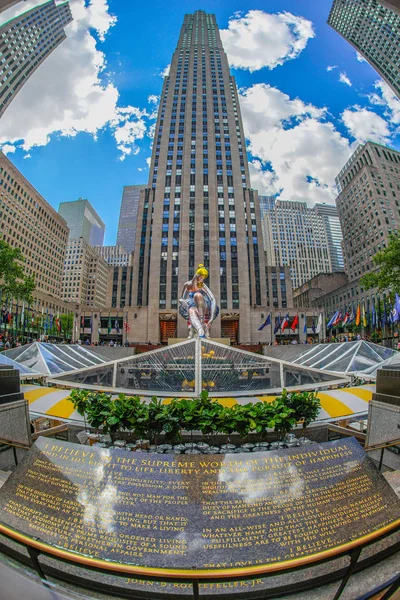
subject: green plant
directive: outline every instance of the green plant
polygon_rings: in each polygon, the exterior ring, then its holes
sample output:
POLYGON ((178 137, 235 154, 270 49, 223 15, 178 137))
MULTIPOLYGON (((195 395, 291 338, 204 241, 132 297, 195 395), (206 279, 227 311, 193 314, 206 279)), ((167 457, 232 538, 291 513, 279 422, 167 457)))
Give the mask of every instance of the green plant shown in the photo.
POLYGON ((70 397, 77 412, 87 417, 89 425, 97 430, 101 428, 113 436, 119 431, 124 430, 131 431, 136 437, 154 440, 163 432, 168 440, 175 441, 180 439, 182 430, 190 431, 199 430, 205 435, 220 433, 229 436, 236 431, 244 439, 253 431, 264 437, 268 429, 274 429, 282 436, 293 428, 296 423, 302 422, 304 427, 317 418, 320 407, 320 403, 315 392, 296 392, 288 393, 286 389, 272 402, 260 402, 225 407, 216 400, 211 399, 207 391, 203 391, 198 398, 188 399, 174 399, 168 404, 163 404, 161 400, 153 397, 148 404, 137 396, 130 397, 122 394, 115 398, 106 393, 83 390, 73 390, 70 397))
POLYGON ((321 405, 316 392, 310 391, 288 393, 287 390, 283 390, 280 397, 285 405, 289 408, 293 410, 293 416, 297 422, 303 421, 303 427, 307 426, 317 418, 321 405))

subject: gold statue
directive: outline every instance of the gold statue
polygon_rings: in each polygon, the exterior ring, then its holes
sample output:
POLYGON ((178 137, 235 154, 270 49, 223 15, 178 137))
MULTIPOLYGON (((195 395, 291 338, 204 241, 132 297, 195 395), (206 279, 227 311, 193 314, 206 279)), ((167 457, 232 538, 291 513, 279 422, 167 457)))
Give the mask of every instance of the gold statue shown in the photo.
POLYGON ((192 280, 185 282, 180 302, 179 311, 182 317, 188 321, 189 329, 189 338, 193 338, 196 333, 201 338, 210 338, 210 328, 219 311, 215 298, 211 291, 203 281, 208 278, 209 273, 203 264, 199 264, 196 272, 192 280))

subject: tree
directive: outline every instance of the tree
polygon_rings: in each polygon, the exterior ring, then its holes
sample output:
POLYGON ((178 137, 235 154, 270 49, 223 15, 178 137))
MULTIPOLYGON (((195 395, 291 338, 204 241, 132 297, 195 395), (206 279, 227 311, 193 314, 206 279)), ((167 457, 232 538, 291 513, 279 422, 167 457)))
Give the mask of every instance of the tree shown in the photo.
POLYGON ((375 287, 381 292, 390 289, 400 294, 400 235, 397 233, 391 235, 387 247, 378 252, 373 258, 373 262, 380 269, 376 272, 367 274, 361 278, 361 284, 365 289, 369 289, 375 287))
POLYGON ((65 314, 61 314, 60 316, 61 326, 61 330, 62 334, 66 337, 71 337, 73 328, 74 317, 73 313, 67 313, 65 314))
POLYGON ((29 276, 25 276, 24 271, 23 264, 25 260, 20 248, 14 248, 0 238, 0 288, 3 302, 8 297, 17 300, 23 300, 28 303, 32 303, 32 293, 35 289, 35 285, 34 278, 29 276))

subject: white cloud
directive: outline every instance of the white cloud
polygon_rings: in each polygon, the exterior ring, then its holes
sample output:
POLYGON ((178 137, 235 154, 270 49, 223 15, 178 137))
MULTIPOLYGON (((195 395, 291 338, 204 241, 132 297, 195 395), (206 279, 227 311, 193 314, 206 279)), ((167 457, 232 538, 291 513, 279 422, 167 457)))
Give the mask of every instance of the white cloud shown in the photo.
POLYGON ((367 62, 365 58, 358 52, 356 50, 356 58, 358 62, 367 62))
POLYGON ((171 64, 168 64, 161 73, 160 72, 161 77, 165 77, 169 75, 171 64))
POLYGON ((387 122, 376 113, 366 108, 365 109, 357 105, 345 110, 341 115, 342 120, 352 137, 356 139, 359 143, 363 143, 369 140, 384 144, 389 142, 391 133, 387 122))
POLYGON ((15 146, 9 144, 5 144, 2 148, 2 152, 5 154, 14 153, 16 150, 15 146))
POLYGON ((374 93, 368 96, 370 102, 375 105, 379 105, 385 107, 384 116, 388 118, 392 124, 400 124, 400 101, 387 83, 382 80, 379 80, 375 82, 374 86, 378 93, 374 93))
POLYGON ((305 201, 311 206, 316 202, 332 202, 336 196, 334 188, 334 179, 351 154, 350 142, 339 134, 332 123, 325 122, 326 108, 320 108, 297 99, 293 99, 276 88, 263 84, 257 84, 241 92, 241 106, 246 136, 249 142, 249 149, 254 159, 250 165, 251 181, 253 186, 262 193, 271 194, 280 193, 281 199, 305 201))
POLYGON ((345 72, 341 72, 339 77, 339 81, 351 87, 352 85, 352 83, 348 77, 345 72))
POLYGON ((116 109, 115 117, 112 119, 111 124, 114 128, 114 136, 116 140, 118 149, 121 153, 120 160, 124 160, 126 156, 132 153, 136 154, 139 152, 139 148, 135 144, 136 140, 143 139, 146 130, 146 126, 144 122, 143 117, 147 115, 147 111, 142 111, 133 107, 116 109))
MULTIPOLYGON (((146 125, 147 112, 131 106, 123 107, 118 105, 119 93, 116 87, 107 79, 105 54, 99 50, 95 35, 102 41, 117 19, 109 14, 107 0, 91 0, 89 4, 82 0, 69 0, 74 21, 66 27, 67 37, 44 62, 30 78, 7 109, 0 123, 0 144, 12 144, 27 151, 36 146, 45 146, 53 135, 73 137, 82 132, 92 135, 95 139, 101 129, 109 127, 114 136, 122 158, 131 152, 136 152, 135 141, 143 138, 146 125)), ((39 4, 39 0, 28 0, 23 9, 39 4)), ((12 10, 17 13, 18 4, 12 10)), ((5 11, 8 19, 11 11, 5 11)))
POLYGON ((157 95, 153 94, 148 96, 148 103, 156 104, 156 106, 159 102, 160 97, 157 95))
POLYGON ((147 157, 146 160, 147 166, 150 167, 151 161, 151 157, 147 157))
POLYGON ((313 38, 315 34, 311 21, 299 16, 286 12, 271 14, 258 10, 250 10, 245 16, 235 15, 228 21, 228 29, 220 31, 221 38, 231 66, 235 68, 247 69, 252 72, 265 67, 272 69, 288 60, 296 58, 305 48, 309 39, 313 38))
POLYGON ((329 72, 333 71, 335 69, 339 67, 336 65, 328 65, 326 69, 329 72))

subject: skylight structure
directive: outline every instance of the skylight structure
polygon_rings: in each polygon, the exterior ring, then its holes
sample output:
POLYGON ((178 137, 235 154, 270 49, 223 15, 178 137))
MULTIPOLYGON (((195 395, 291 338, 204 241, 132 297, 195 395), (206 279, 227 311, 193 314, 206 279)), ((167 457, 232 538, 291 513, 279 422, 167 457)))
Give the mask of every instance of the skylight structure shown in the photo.
POLYGON ((377 344, 362 340, 352 342, 321 344, 311 346, 306 346, 304 351, 292 361, 293 363, 305 367, 342 374, 362 373, 380 367, 387 360, 398 353, 394 350, 390 349, 377 344))
POLYGON ((107 362, 101 356, 78 345, 58 345, 40 342, 35 342, 31 344, 7 350, 3 355, 21 365, 44 375, 53 375, 87 367, 98 365, 107 362))
POLYGON ((213 396, 243 395, 280 392, 283 388, 292 389, 317 389, 339 383, 346 383, 350 380, 331 373, 297 365, 292 363, 237 349, 207 339, 193 339, 168 347, 61 375, 51 378, 53 382, 67 382, 83 387, 111 388, 126 391, 134 391, 142 395, 175 395, 182 394, 186 396, 197 395, 203 390, 211 392, 213 396))

